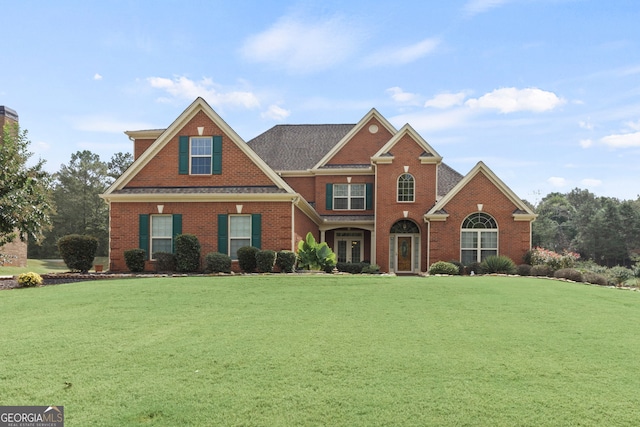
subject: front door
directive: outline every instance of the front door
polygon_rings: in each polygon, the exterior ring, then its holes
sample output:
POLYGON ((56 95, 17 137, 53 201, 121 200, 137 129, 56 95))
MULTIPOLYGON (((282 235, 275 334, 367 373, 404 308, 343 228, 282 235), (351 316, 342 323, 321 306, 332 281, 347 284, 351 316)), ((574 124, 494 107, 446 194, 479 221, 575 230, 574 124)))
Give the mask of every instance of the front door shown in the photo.
POLYGON ((408 272, 412 271, 412 236, 399 236, 397 239, 397 271, 402 272, 408 272))

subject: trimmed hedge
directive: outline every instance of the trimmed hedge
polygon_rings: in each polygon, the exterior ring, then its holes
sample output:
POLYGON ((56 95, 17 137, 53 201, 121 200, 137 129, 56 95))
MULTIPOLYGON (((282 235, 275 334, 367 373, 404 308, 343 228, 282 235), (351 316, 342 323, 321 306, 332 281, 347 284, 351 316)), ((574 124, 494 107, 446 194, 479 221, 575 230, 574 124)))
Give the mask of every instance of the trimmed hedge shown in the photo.
POLYGON ((256 255, 259 250, 258 248, 251 246, 245 246, 239 248, 237 252, 239 266, 242 271, 246 273, 253 273, 256 269, 257 266, 256 255))
POLYGON ((140 272, 144 271, 145 264, 146 254, 145 250, 137 248, 124 251, 124 256, 127 267, 131 272, 140 272))
POLYGON ((554 273, 551 267, 545 264, 539 264, 541 265, 536 265, 532 266, 531 271, 530 269, 531 276, 538 276, 553 277, 553 273, 554 273))
POLYGON ((98 246, 98 241, 95 237, 87 235, 72 234, 60 238, 57 242, 58 249, 67 267, 72 271, 78 271, 86 273, 92 268, 93 262, 98 246))
POLYGON ((281 273, 290 273, 294 272, 294 270, 297 258, 296 253, 291 251, 282 250, 277 252, 275 264, 279 268, 281 273))
POLYGON ((264 273, 271 273, 275 264, 276 256, 276 252, 272 250, 260 250, 255 254, 256 260, 256 266, 258 271, 264 273))
POLYGON ((225 254, 218 252, 211 252, 206 255, 205 260, 205 273, 231 273, 231 257, 225 254))
POLYGON ((157 252, 153 254, 153 258, 155 261, 155 268, 156 272, 172 272, 176 270, 176 258, 173 253, 163 252, 157 252))
POLYGON ((519 264, 516 269, 516 273, 521 276, 530 276, 531 272, 532 266, 528 264, 519 264))
POLYGON ((458 275, 459 271, 458 266, 449 262, 441 261, 437 261, 430 266, 428 273, 433 275, 437 274, 454 275, 458 275))
POLYGON ((175 237, 175 245, 176 269, 180 272, 195 272, 200 270, 200 256, 201 246, 196 236, 192 234, 182 234, 175 237))
POLYGON ((565 268, 557 270, 554 274, 554 277, 559 278, 570 280, 576 282, 583 282, 583 276, 581 272, 573 268, 565 268))

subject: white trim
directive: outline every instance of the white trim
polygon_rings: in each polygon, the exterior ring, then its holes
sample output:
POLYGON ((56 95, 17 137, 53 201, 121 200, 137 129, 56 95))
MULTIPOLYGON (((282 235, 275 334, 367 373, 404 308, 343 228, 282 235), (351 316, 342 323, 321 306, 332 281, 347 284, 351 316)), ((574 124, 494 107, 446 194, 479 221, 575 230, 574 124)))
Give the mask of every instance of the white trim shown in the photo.
POLYGON ((406 135, 410 136, 424 151, 433 155, 429 157, 420 157, 421 164, 428 164, 433 163, 438 164, 442 162, 442 157, 423 139, 421 135, 416 132, 409 124, 405 124, 389 141, 372 156, 372 162, 377 163, 392 163, 393 159, 393 156, 383 156, 387 153, 406 135))

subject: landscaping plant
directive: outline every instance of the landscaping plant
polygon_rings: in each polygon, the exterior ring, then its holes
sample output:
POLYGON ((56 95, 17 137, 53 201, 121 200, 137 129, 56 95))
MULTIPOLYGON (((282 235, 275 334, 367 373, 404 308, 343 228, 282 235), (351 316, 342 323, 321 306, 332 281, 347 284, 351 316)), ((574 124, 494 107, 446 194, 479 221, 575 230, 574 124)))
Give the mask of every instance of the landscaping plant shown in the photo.
POLYGON ((306 236, 305 240, 301 240, 298 245, 298 265, 301 269, 317 271, 324 270, 328 268, 333 268, 336 264, 336 255, 327 244, 326 242, 318 243, 310 231, 306 236))

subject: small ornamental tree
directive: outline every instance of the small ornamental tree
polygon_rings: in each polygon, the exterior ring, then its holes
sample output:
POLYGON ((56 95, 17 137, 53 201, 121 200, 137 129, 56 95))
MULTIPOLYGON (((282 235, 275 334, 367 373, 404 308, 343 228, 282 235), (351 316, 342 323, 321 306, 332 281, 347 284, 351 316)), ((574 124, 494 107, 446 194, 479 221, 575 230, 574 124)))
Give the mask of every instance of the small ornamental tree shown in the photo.
POLYGON ((325 270, 332 268, 336 265, 336 254, 328 247, 327 242, 317 243, 312 233, 310 231, 306 236, 305 240, 301 240, 298 245, 298 265, 303 269, 316 271, 325 270))
POLYGON ((57 243, 59 252, 68 268, 72 271, 78 271, 87 273, 92 266, 98 246, 98 240, 93 236, 73 234, 60 238, 57 243))

